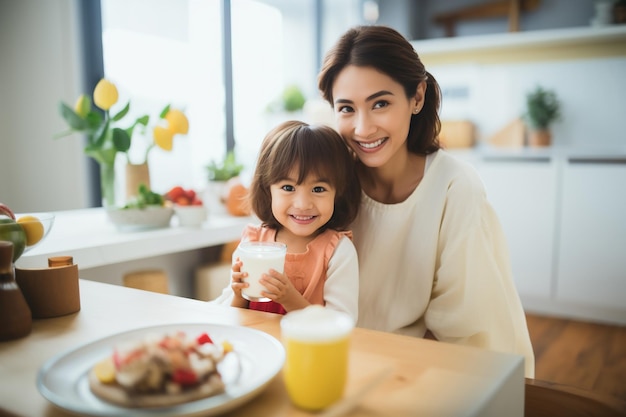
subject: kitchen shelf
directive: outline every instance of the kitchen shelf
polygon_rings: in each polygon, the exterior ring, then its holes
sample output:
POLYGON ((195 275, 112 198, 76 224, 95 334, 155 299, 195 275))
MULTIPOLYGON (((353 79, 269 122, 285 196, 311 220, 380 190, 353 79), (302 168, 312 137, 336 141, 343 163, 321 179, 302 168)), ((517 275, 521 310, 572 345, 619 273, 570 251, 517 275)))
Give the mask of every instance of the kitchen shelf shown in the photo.
POLYGON ((411 41, 413 46, 426 66, 451 64, 467 62, 478 63, 501 63, 596 58, 605 57, 626 56, 626 25, 614 25, 602 27, 583 27, 483 35, 411 41))
POLYGON ((81 270, 175 253, 220 245, 240 239, 242 231, 248 223, 255 223, 255 217, 239 217, 209 213, 207 221, 199 228, 179 227, 173 218, 171 227, 132 232, 121 232, 110 222, 104 209, 100 208, 85 209, 54 212, 55 216, 55 223, 50 233, 40 245, 25 254, 16 262, 16 266, 24 268, 33 268, 46 267, 48 257, 68 255, 73 257, 74 263, 78 264, 81 270))

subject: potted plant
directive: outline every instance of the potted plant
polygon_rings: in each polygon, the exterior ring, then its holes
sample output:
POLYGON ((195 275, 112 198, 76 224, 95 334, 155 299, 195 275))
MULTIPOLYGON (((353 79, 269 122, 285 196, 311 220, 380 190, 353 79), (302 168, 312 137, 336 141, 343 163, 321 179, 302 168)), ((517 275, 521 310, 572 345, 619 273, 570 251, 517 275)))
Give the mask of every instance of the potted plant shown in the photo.
POLYGON ((270 113, 293 113, 302 110, 306 102, 306 99, 301 89, 296 85, 288 85, 283 91, 280 97, 279 97, 267 106, 267 111, 270 113))
POLYGON ((244 167, 237 160, 233 150, 227 152, 224 158, 220 163, 213 160, 206 166, 207 170, 209 183, 206 191, 204 197, 205 204, 210 212, 215 213, 226 213, 225 201, 229 190, 228 183, 239 176, 244 167))
POLYGON ((549 146, 551 142, 551 132, 550 128, 553 123, 561 118, 561 114, 560 109, 561 105, 554 91, 548 90, 538 86, 533 90, 526 94, 526 110, 523 117, 529 130, 528 135, 528 144, 531 146, 549 146))
MULTIPOLYGON (((64 102, 59 102, 59 112, 68 125, 68 130, 55 135, 55 139, 77 133, 83 133, 87 139, 87 144, 84 149, 85 154, 97 161, 100 167, 101 190, 104 207, 116 207, 115 174, 115 160, 119 153, 125 154, 129 158, 128 152, 131 146, 131 139, 136 128, 146 129, 150 119, 148 115, 143 115, 121 127, 122 121, 129 112, 130 108, 130 100, 119 110, 113 111, 114 105, 118 104, 119 94, 115 84, 106 79, 101 79, 93 90, 93 99, 85 94, 81 94, 72 108, 64 102), (95 109, 94 105, 101 110, 95 109)), ((139 182, 143 182, 149 187, 149 173, 147 165, 147 156, 151 149, 156 146, 166 151, 171 151, 174 135, 187 134, 188 128, 188 121, 184 113, 180 110, 172 109, 167 105, 160 114, 157 123, 152 130, 152 143, 148 143, 143 163, 138 165, 132 165, 128 159, 128 165, 141 168, 139 182)), ((132 182, 127 188, 132 191, 128 196, 137 194, 138 183, 132 182)))
POLYGON ((234 151, 228 151, 222 162, 216 163, 213 159, 207 167, 209 181, 226 181, 234 177, 238 176, 243 169, 243 165, 237 162, 234 151))

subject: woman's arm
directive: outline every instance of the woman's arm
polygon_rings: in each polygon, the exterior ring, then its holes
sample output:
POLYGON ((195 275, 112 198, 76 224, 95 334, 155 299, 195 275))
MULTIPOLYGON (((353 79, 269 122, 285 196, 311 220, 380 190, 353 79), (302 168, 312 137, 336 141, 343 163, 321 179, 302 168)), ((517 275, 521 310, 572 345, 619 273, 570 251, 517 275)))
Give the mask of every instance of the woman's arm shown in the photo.
POLYGON ((466 172, 452 183, 448 190, 445 212, 441 222, 437 260, 436 282, 425 317, 427 327, 438 340, 523 355, 526 359, 526 377, 534 377, 534 356, 522 306, 513 281, 506 239, 497 215, 487 200, 484 189, 478 175, 466 172))

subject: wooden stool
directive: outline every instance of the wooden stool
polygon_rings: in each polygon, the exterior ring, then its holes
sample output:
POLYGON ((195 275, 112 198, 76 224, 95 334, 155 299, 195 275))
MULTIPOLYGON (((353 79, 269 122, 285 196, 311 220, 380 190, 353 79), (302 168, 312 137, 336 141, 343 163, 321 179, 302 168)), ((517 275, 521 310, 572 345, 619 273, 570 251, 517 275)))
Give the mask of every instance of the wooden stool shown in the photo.
POLYGON ((236 250, 240 240, 237 240, 223 245, 218 261, 197 268, 195 274, 195 298, 204 301, 209 301, 214 299, 221 295, 224 288, 230 284, 230 278, 233 252, 236 250))
POLYGON ((125 274, 123 278, 123 283, 125 287, 133 288, 165 294, 169 294, 168 282, 168 278, 166 274, 163 270, 156 269, 152 270, 145 270, 135 271, 125 274))
POLYGON ((240 242, 239 240, 235 241, 234 241, 224 244, 220 255, 220 262, 228 263, 232 263, 232 257, 233 253, 237 248, 240 242))
POLYGON ((214 299, 221 295, 223 289, 229 285, 230 281, 231 263, 220 262, 201 266, 196 269, 195 276, 195 291, 194 298, 204 301, 209 301, 214 299))

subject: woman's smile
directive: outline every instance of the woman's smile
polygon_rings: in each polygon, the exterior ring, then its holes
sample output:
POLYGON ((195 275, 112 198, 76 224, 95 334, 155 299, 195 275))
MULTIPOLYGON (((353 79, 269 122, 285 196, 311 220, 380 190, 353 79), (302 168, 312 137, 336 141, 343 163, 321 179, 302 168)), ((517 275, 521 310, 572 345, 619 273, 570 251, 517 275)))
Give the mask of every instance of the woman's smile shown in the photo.
POLYGON ((385 137, 372 142, 364 142, 356 140, 355 141, 357 145, 361 148, 366 151, 371 151, 375 150, 385 143, 388 139, 388 137, 385 137))

